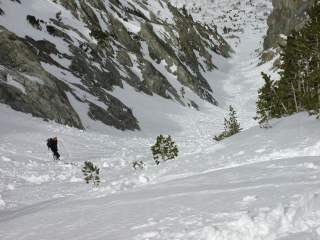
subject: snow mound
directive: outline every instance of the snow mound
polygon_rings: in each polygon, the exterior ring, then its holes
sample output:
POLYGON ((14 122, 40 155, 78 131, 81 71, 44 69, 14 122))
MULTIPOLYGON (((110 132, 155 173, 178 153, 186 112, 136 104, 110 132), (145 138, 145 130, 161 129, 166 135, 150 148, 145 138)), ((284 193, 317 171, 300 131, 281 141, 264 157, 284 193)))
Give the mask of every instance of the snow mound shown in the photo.
POLYGON ((12 160, 10 158, 3 156, 1 157, 2 161, 6 162, 10 162, 12 160))
POLYGON ((316 236, 318 240, 320 236, 320 201, 319 194, 315 193, 303 198, 296 204, 286 206, 282 205, 270 211, 258 211, 258 214, 250 213, 242 216, 239 220, 218 226, 209 227, 205 227, 202 231, 200 240, 231 240, 235 239, 240 240, 271 240, 286 237, 300 233, 309 233, 316 236))
POLYGON ((5 201, 3 200, 1 194, 0 197, 0 209, 4 208, 6 205, 5 201))
POLYGON ((41 184, 47 182, 51 181, 50 180, 50 176, 48 175, 44 175, 38 176, 32 175, 30 176, 22 176, 23 179, 28 182, 35 184, 41 184))

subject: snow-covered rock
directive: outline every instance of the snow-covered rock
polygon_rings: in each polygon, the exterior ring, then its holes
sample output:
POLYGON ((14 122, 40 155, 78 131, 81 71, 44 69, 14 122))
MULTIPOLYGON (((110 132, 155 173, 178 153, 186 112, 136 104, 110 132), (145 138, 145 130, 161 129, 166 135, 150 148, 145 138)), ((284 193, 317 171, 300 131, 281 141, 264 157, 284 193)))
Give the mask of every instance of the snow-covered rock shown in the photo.
MULTIPOLYGON (((229 57, 231 50, 229 46, 216 30, 204 24, 197 23, 188 15, 173 6, 166 0, 147 1, 141 0, 97 0, 93 1, 77 0, 30 0, 26 1, 1 1, 0 6, 4 13, 0 18, 0 102, 10 105, 13 109, 71 126, 80 128, 100 130, 106 125, 122 130, 138 130, 143 127, 140 122, 145 120, 139 113, 140 99, 147 103, 154 98, 159 102, 158 96, 169 105, 180 104, 184 106, 200 104, 204 100, 212 104, 217 104, 213 91, 215 85, 208 83, 214 79, 208 78, 202 73, 215 71, 218 57, 229 57), (132 103, 130 96, 133 91, 137 95, 132 103), (181 96, 180 91, 183 86, 187 93, 181 96), (204 61, 197 59, 198 54, 204 61)), ((154 111, 156 105, 144 106, 146 111, 154 111)), ((148 118, 149 124, 158 124, 157 119, 148 118)))

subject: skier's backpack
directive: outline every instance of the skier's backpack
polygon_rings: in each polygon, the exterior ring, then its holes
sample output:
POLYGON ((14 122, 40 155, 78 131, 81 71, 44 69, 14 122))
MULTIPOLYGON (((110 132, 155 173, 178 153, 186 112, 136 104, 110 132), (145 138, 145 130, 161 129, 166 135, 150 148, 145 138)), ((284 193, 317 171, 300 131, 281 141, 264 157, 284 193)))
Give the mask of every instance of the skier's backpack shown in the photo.
POLYGON ((47 145, 48 149, 51 149, 52 145, 52 139, 50 138, 48 139, 47 140, 47 145))

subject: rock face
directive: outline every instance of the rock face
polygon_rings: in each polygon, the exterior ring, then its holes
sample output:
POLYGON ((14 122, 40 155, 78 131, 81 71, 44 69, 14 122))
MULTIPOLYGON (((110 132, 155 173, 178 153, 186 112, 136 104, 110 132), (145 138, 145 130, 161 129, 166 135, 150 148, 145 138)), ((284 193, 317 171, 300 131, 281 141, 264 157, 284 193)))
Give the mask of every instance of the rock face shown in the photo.
POLYGON ((183 97, 180 92, 181 88, 186 88, 204 100, 217 105, 209 84, 203 73, 215 70, 214 53, 227 58, 231 50, 229 46, 214 28, 196 23, 185 11, 175 8, 167 0, 156 0, 152 1, 138 0, 22 0, 18 1, 0 1, 0 103, 4 103, 16 110, 30 113, 35 116, 80 128, 87 128, 89 119, 123 130, 140 130, 138 119, 134 116, 134 112, 113 94, 115 88, 125 89, 126 85, 137 91, 151 96, 155 94, 183 105, 190 105, 195 103, 183 97))
POLYGON ((60 81, 45 71, 40 65, 38 57, 25 40, 19 38, 14 34, 0 27, 0 61, 2 65, 0 69, 0 103, 4 103, 9 105, 16 110, 30 113, 35 116, 54 120, 59 123, 81 128, 83 127, 77 114, 70 105, 65 92, 72 91, 65 83, 60 81))
POLYGON ((264 48, 265 50, 278 47, 283 41, 283 37, 281 35, 287 36, 292 30, 298 30, 304 25, 305 19, 305 15, 306 11, 314 2, 314 0, 274 0, 272 1, 274 9, 272 13, 268 19, 268 25, 269 27, 266 38, 264 40, 264 48))

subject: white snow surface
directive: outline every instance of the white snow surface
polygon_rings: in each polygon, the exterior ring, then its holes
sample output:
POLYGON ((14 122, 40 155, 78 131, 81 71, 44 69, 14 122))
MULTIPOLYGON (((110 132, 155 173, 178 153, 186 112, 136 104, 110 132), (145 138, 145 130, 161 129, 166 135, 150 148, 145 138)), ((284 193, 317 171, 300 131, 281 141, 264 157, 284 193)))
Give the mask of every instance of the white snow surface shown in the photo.
MULTIPOLYGON (((244 5, 245 12, 250 14, 238 22, 244 30, 239 36, 233 57, 227 61, 217 57, 219 70, 211 73, 212 79, 218 79, 213 85, 219 100, 222 104, 220 108, 203 103, 198 111, 171 104, 159 97, 147 98, 137 94, 127 86, 127 95, 119 91, 117 95, 133 105, 143 127, 143 132, 121 132, 111 129, 106 133, 79 130, 34 118, 29 115, 18 113, 6 106, 0 104, 0 240, 56 240, 60 239, 77 240, 247 240, 311 240, 320 239, 320 164, 319 160, 320 146, 320 135, 319 120, 304 113, 272 121, 272 129, 260 129, 254 119, 257 90, 262 84, 260 71, 270 71, 271 63, 257 67, 258 55, 256 49, 261 49, 261 40, 266 30, 265 19, 252 25, 256 15, 268 1, 258 0, 252 5, 244 5), (171 134, 179 147, 180 153, 177 159, 155 166, 150 149, 156 134, 171 134), (245 131, 218 143, 211 139, 223 129, 223 118, 230 103, 239 112, 239 119, 245 131), (101 170, 101 185, 95 188, 84 182, 81 167, 88 160, 94 162, 101 170), (62 161, 55 163, 46 148, 46 138, 58 135, 62 161), (144 170, 132 170, 132 162, 142 160, 146 165, 144 170), (151 117, 159 117, 158 125, 147 125, 151 117), (146 112, 144 106, 160 108, 156 113, 146 112)), ((231 1, 214 0, 211 4, 225 10, 229 8, 231 1)))

